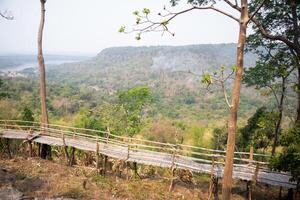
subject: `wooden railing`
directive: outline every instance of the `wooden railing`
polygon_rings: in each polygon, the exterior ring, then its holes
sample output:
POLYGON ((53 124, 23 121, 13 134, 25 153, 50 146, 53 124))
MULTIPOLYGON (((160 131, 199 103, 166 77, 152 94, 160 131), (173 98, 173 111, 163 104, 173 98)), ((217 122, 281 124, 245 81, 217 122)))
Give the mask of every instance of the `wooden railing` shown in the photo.
MULTIPOLYGON (((105 143, 113 145, 117 145, 128 148, 128 152, 135 150, 151 151, 167 153, 171 154, 175 157, 184 156, 189 156, 194 162, 208 163, 212 164, 213 160, 215 164, 225 164, 225 158, 226 150, 217 150, 206 148, 182 144, 173 144, 154 141, 131 137, 121 136, 113 134, 108 131, 95 130, 91 129, 79 128, 61 125, 51 124, 45 125, 38 122, 33 122, 17 120, 0 120, 0 128, 5 129, 15 129, 31 131, 36 134, 47 135, 59 138, 65 137, 70 138, 80 138, 91 141, 105 143)), ((268 165, 269 155, 256 153, 251 152, 235 152, 234 165, 237 166, 247 164, 255 166, 257 163, 262 167, 268 165)))

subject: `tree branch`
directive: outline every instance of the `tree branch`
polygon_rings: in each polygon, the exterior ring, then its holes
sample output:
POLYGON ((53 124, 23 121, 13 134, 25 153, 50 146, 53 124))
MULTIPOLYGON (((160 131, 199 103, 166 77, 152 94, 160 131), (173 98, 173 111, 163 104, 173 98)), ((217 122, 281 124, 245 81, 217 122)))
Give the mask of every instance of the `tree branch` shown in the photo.
POLYGON ((167 20, 165 21, 168 22, 170 21, 177 16, 196 9, 199 10, 213 10, 222 14, 238 22, 240 21, 235 17, 226 12, 212 6, 204 7, 199 7, 196 6, 192 7, 188 9, 175 13, 169 13, 174 15, 167 20))
POLYGON ((195 8, 201 10, 206 9, 210 9, 220 13, 234 20, 239 23, 239 19, 228 13, 226 13, 226 12, 216 8, 212 6, 210 7, 197 7, 195 8))
MULTIPOLYGON (((225 101, 229 108, 233 107, 232 106, 229 102, 227 93, 226 88, 224 84, 224 73, 222 70, 221 73, 222 80, 220 81, 223 92, 223 93, 225 100, 225 101)), ((229 77, 228 75, 227 79, 229 77)))
POLYGON ((277 106, 279 106, 280 105, 278 97, 273 87, 269 85, 266 86, 269 87, 271 90, 276 100, 277 106))
POLYGON ((267 0, 263 0, 256 9, 251 15, 249 18, 246 23, 246 24, 250 23, 248 22, 251 21, 254 16, 255 16, 262 7, 267 0))
POLYGON ((300 49, 298 49, 296 45, 292 42, 290 41, 285 37, 281 35, 273 35, 266 30, 262 25, 255 17, 256 16, 253 16, 251 21, 255 24, 260 31, 263 36, 268 39, 273 40, 278 40, 284 42, 286 45, 295 50, 295 51, 300 53, 300 49))
POLYGON ((4 13, 0 12, 0 16, 8 20, 12 20, 15 18, 11 15, 6 15, 5 11, 4 13))
POLYGON ((226 2, 229 6, 238 11, 241 12, 241 9, 238 5, 236 0, 235 3, 236 4, 234 4, 228 0, 224 0, 224 2, 226 2))
MULTIPOLYGON (((133 29, 130 31, 125 31, 123 30, 121 31, 127 33, 138 32, 138 36, 139 35, 146 32, 168 32, 172 35, 174 36, 174 33, 170 32, 167 25, 172 20, 178 16, 193 10, 212 10, 230 18, 234 20, 239 23, 239 19, 232 15, 224 11, 219 9, 212 6, 205 7, 201 7, 193 6, 193 7, 186 9, 176 13, 173 13, 165 9, 168 13, 165 15, 158 14, 162 17, 170 17, 166 19, 167 20, 157 22, 150 20, 147 15, 146 13, 146 16, 141 16, 137 14, 136 14, 139 19, 136 24, 136 26, 140 25, 144 25, 145 26, 137 29, 133 29), (139 20, 142 19, 144 20, 139 20)), ((140 40, 139 36, 138 37, 140 40)))

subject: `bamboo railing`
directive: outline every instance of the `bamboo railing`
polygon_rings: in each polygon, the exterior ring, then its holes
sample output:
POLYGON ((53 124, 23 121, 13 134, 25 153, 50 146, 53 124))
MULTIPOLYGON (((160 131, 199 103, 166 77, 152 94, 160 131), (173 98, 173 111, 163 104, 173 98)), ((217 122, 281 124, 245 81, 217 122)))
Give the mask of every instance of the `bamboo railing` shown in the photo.
MULTIPOLYGON (((62 125, 50 124, 46 125, 38 122, 32 122, 17 120, 0 120, 0 138, 2 133, 2 137, 11 138, 17 138, 27 140, 31 138, 36 138, 32 141, 54 145, 66 146, 70 146, 84 150, 104 154, 104 155, 127 161, 133 161, 139 163, 165 167, 186 169, 211 174, 213 165, 213 173, 218 177, 223 177, 223 167, 225 163, 225 158, 226 150, 217 150, 183 144, 176 144, 166 143, 131 137, 122 136, 113 134, 108 131, 95 130, 82 128, 71 127, 62 125)), ((250 152, 235 152, 234 163, 234 178, 245 180, 252 180, 254 176, 260 182, 287 187, 293 187, 293 183, 289 182, 290 175, 287 173, 270 171, 268 167, 270 156, 265 154, 254 153, 252 148, 250 152)))

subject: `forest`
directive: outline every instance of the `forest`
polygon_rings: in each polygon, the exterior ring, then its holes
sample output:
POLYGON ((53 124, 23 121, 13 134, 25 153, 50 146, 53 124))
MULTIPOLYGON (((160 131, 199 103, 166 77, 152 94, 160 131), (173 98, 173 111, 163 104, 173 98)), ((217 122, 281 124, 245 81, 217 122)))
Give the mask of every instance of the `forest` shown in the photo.
MULTIPOLYGON (((192 11, 199 12, 217 13, 236 22, 238 34, 237 43, 202 44, 165 46, 128 46, 103 48, 97 55, 89 56, 52 55, 43 53, 43 28, 47 26, 46 0, 35 1, 41 6, 37 48, 37 55, 0 55, 0 199, 10 199, 14 193, 19 200, 26 195, 31 198, 120 199, 300 199, 300 165, 300 4, 295 0, 284 1, 250 0, 231 1, 189 0, 190 1, 171 0, 168 6, 162 6, 160 14, 152 13, 151 7, 132 11, 134 25, 120 25, 119 34, 139 41, 157 32, 176 38, 171 26, 180 16, 192 11), (171 167, 155 166, 138 160, 128 161, 130 152, 129 147, 127 159, 116 159, 98 150, 98 137, 105 138, 110 134, 116 138, 123 138, 121 142, 142 141, 157 145, 169 145, 175 148, 171 167), (52 125, 75 128, 74 134, 81 130, 97 138, 97 151, 93 152, 67 145, 62 132, 63 147, 37 142, 39 137, 50 136, 52 125), (209 160, 210 172, 203 172, 176 165, 176 151, 191 151, 178 155, 178 161, 185 156, 197 159, 195 165, 209 160), (288 175, 288 182, 294 187, 270 184, 262 181, 264 172, 280 175, 288 175), (8 137, 9 131, 21 129, 29 134, 35 124, 39 125, 39 134, 23 141, 8 137), (237 167, 253 169, 250 180, 237 178, 237 167), (12 189, 8 190, 4 184, 8 176, 12 176, 14 181, 12 189), (55 174, 62 177, 58 183, 48 174, 55 174), (233 11, 222 10, 223 3, 233 11), (222 176, 217 173, 218 166, 222 166, 222 176), (65 175, 55 171, 55 168, 66 171, 65 175), (178 11, 183 4, 188 8, 178 11), (210 157, 210 152, 215 152, 215 156, 210 157), (43 165, 39 169, 32 166, 43 165), (48 190, 44 186, 48 180, 48 190)), ((0 20, 11 21, 18 20, 6 12, 1 12, 0 20)), ((164 153, 165 149, 155 150, 144 143, 144 152, 149 151, 164 153)), ((140 151, 137 146, 132 152, 140 151)))

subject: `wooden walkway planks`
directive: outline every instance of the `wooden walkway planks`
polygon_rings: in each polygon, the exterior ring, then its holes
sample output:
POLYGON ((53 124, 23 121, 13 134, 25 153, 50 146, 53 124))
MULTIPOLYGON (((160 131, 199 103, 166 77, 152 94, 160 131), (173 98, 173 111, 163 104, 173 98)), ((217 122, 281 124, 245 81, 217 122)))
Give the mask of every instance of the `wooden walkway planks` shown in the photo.
MULTIPOLYGON (((135 149, 133 148, 129 150, 130 144, 116 144, 108 139, 106 143, 105 141, 98 142, 99 146, 99 153, 117 159, 135 162, 142 164, 157 166, 168 168, 174 167, 198 172, 210 174, 212 170, 212 167, 210 163, 205 163, 195 160, 195 158, 188 156, 178 155, 173 159, 174 154, 166 152, 160 152, 148 150, 135 149)), ((33 137, 32 141, 44 144, 59 146, 63 146, 63 141, 61 135, 57 134, 51 135, 41 135, 36 130, 32 136, 28 130, 4 129, 0 129, 0 137, 12 139, 16 139, 27 140, 33 137)), ((280 186, 288 188, 295 188, 297 183, 289 181, 291 177, 288 173, 281 173, 263 169, 259 169, 257 176, 257 182, 263 183, 275 186, 280 186)), ((96 152, 97 145, 96 144, 96 140, 92 138, 77 135, 72 137, 69 135, 65 135, 65 144, 82 150, 96 152)), ((255 166, 247 164, 234 165, 233 178, 241 180, 252 181, 255 174, 255 166)), ((223 177, 223 165, 217 163, 214 167, 214 175, 218 177, 223 177)))

